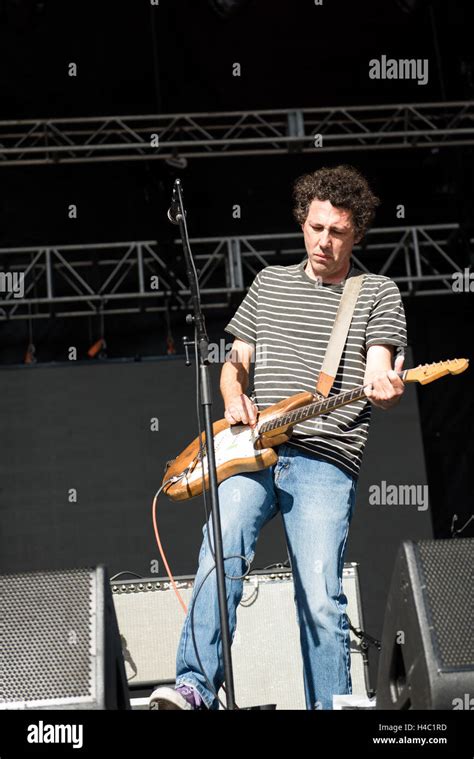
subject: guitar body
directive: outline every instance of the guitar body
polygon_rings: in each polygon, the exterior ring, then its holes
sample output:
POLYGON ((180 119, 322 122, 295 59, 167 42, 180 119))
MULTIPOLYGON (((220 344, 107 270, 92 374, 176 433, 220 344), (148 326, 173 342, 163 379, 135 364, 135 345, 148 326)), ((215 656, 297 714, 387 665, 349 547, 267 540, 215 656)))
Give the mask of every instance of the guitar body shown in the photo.
MULTIPOLYGON (((312 402, 315 396, 309 392, 302 392, 283 400, 259 413, 256 428, 241 424, 231 425, 224 418, 213 424, 213 430, 218 484, 236 473, 256 471, 267 468, 276 463, 278 456, 273 447, 287 442, 291 436, 292 426, 288 424, 278 427, 270 432, 260 435, 259 426, 279 415, 302 407, 312 402)), ((164 487, 164 491, 172 501, 183 501, 194 497, 203 493, 203 468, 200 458, 200 438, 196 437, 184 451, 168 465, 162 482, 174 478, 178 478, 164 487)), ((209 482, 206 454, 204 460, 204 489, 208 490, 209 482)), ((205 438, 204 432, 202 438, 203 442, 205 438)))

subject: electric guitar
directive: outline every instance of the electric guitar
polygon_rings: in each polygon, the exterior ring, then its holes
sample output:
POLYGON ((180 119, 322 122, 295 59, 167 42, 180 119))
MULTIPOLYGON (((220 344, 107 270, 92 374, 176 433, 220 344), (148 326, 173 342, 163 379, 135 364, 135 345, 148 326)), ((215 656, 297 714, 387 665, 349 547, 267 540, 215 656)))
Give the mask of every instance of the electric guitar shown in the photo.
MULTIPOLYGON (((257 424, 254 428, 244 424, 231 424, 223 418, 213 424, 214 443, 218 483, 237 473, 256 471, 269 467, 276 463, 278 455, 274 447, 289 441, 295 424, 308 420, 364 398, 365 385, 325 398, 307 391, 301 392, 274 404, 258 414, 257 424)), ((163 480, 163 490, 172 501, 182 501, 199 495, 209 488, 208 465, 204 432, 176 458, 168 462, 163 480)), ((448 374, 460 374, 468 368, 469 359, 456 359, 424 365, 398 373, 404 383, 417 382, 424 385, 448 374)))

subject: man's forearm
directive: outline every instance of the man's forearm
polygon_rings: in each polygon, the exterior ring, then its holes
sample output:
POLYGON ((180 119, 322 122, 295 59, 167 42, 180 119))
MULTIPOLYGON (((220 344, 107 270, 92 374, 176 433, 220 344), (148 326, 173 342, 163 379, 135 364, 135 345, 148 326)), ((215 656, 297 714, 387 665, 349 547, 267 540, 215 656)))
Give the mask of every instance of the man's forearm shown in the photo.
POLYGON ((246 392, 248 386, 249 378, 247 369, 240 363, 228 361, 223 364, 220 381, 220 389, 225 405, 233 397, 240 395, 246 392))

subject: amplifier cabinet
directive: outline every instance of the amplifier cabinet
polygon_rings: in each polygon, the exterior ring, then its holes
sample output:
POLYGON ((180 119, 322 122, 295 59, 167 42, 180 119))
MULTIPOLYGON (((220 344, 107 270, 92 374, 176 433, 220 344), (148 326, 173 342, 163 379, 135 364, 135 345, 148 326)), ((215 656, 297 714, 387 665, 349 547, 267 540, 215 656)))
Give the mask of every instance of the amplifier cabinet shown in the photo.
MULTIPOLYGON (((237 628, 232 647, 232 656, 236 697, 239 707, 273 703, 280 709, 305 709, 302 663, 296 614, 292 573, 286 569, 278 569, 272 572, 262 571, 251 572, 245 579, 243 596, 237 612, 237 628)), ((150 687, 164 683, 174 683, 176 653, 184 620, 184 614, 168 579, 155 577, 112 584, 112 592, 121 636, 127 679, 131 689, 150 687)), ((354 628, 363 628, 362 612, 357 567, 356 563, 345 563, 343 575, 343 588, 348 600, 347 614, 354 628)), ((358 638, 351 631, 351 669, 353 694, 366 697, 369 689, 366 659, 358 638)), ((186 604, 190 603, 194 578, 187 576, 176 578, 176 582, 186 604)))

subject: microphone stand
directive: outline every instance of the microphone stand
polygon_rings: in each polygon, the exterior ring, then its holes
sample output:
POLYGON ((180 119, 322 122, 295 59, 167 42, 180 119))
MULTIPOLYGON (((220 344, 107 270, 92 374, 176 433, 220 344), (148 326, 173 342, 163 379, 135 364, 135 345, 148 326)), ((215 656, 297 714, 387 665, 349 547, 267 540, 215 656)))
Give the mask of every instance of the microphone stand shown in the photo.
POLYGON ((197 354, 196 358, 199 362, 199 387, 205 425, 205 449, 207 457, 215 555, 215 559, 220 620, 227 707, 230 711, 236 708, 235 702, 233 672, 231 656, 231 647, 225 584, 225 575, 220 512, 219 508, 213 431, 211 417, 212 396, 209 375, 209 341, 201 306, 198 278, 189 243, 181 182, 179 178, 174 181, 172 204, 168 212, 169 221, 179 226, 191 295, 193 314, 188 314, 186 321, 194 324, 197 341, 197 354))

